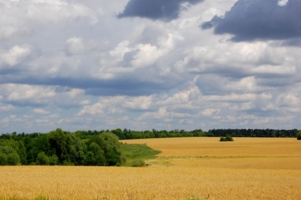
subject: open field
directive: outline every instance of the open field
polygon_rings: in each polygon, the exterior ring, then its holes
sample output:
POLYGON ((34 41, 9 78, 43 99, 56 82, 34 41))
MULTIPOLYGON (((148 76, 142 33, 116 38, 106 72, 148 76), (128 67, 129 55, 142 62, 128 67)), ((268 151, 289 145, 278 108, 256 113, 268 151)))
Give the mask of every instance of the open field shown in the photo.
POLYGON ((206 137, 204 138, 174 138, 156 139, 134 140, 124 140, 123 143, 134 144, 146 144, 152 148, 162 151, 162 153, 158 155, 158 159, 149 162, 154 163, 164 163, 187 167, 191 166, 206 167, 231 168, 235 169, 239 168, 244 169, 248 168, 263 169, 282 169, 301 170, 301 141, 299 141, 294 138, 234 138, 234 142, 219 142, 219 138, 212 138, 206 137))
POLYGON ((14 197, 21 199, 33 199, 39 196, 54 199, 179 199, 187 200, 191 197, 195 199, 204 199, 210 195, 208 199, 301 199, 301 142, 294 139, 275 138, 271 139, 259 138, 234 138, 234 143, 218 143, 219 138, 173 138, 171 139, 157 139, 122 141, 128 143, 145 143, 155 149, 163 151, 156 159, 148 160, 149 166, 141 168, 119 167, 61 167, 57 166, 51 167, 28 166, 6 167, 0 167, 0 198, 7 199, 14 197))
POLYGON ((130 140, 123 140, 122 142, 130 144, 146 144, 150 147, 162 151, 162 153, 158 156, 226 156, 293 156, 301 156, 301 141, 296 140, 296 138, 234 138, 234 142, 219 142, 220 138, 214 137, 213 138, 207 137, 198 137, 196 138, 168 138, 152 139, 130 140))

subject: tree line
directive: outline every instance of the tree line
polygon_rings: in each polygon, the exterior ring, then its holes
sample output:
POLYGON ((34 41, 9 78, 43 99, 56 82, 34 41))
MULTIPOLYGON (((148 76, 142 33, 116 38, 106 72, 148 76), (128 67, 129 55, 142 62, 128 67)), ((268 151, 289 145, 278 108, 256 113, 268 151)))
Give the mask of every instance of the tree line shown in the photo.
POLYGON ((223 137, 227 136, 238 137, 297 137, 298 129, 283 130, 275 129, 212 129, 206 132, 201 129, 196 129, 191 131, 181 130, 177 129, 168 131, 166 130, 159 130, 151 129, 153 130, 136 131, 128 129, 122 129, 118 128, 113 130, 90 131, 77 131, 76 133, 78 137, 83 138, 89 137, 91 135, 95 135, 99 134, 103 132, 111 132, 117 136, 120 140, 129 139, 135 139, 158 138, 162 138, 169 137, 167 138, 176 137, 223 137))
POLYGON ((67 132, 59 128, 46 134, 41 133, 17 134, 16 132, 3 134, 0 135, 0 165, 16 165, 20 164, 25 165, 92 165, 107 166, 120 165, 125 162, 120 149, 120 144, 119 140, 130 139, 158 138, 175 137, 223 137, 227 136, 236 137, 296 137, 301 140, 301 132, 296 129, 287 130, 265 129, 213 129, 205 132, 200 129, 189 131, 175 129, 170 131, 164 130, 155 130, 135 131, 128 129, 121 129, 93 131, 89 130, 79 130, 75 132, 67 132))
POLYGON ((212 129, 214 130, 209 130, 206 135, 206 136, 211 137, 220 137, 230 135, 228 136, 237 137, 296 137, 298 132, 298 130, 296 129, 287 130, 265 129, 212 129))
POLYGON ((15 132, 11 134, 2 134, 0 137, 0 165, 76 165, 111 166, 120 165, 125 161, 121 154, 119 138, 111 132, 102 132, 101 134, 91 135, 85 139, 78 137, 76 133, 66 132, 59 128, 46 134, 39 133, 25 134, 16 134, 15 132))

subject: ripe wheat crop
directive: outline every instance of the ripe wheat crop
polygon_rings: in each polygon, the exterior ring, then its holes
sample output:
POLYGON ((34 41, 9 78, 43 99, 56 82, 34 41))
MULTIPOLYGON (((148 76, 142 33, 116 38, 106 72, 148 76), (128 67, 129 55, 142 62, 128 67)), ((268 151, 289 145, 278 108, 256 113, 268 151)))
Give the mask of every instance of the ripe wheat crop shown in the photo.
POLYGON ((163 152, 158 156, 227 156, 293 156, 301 156, 301 142, 293 138, 234 138, 234 142, 219 142, 220 138, 212 137, 214 138, 206 137, 199 137, 197 138, 173 138, 153 139, 131 140, 123 140, 123 142, 131 144, 141 144, 145 143, 152 148, 163 152))
POLYGON ((148 199, 152 200, 177 199, 181 200, 196 199, 301 199, 301 164, 300 149, 301 143, 294 139, 234 138, 235 143, 219 143, 219 138, 175 138, 173 139, 157 139, 122 141, 128 143, 146 143, 153 148, 162 151, 158 158, 146 161, 150 166, 141 168, 123 167, 77 167, 57 166, 49 167, 32 166, 0 167, 0 199, 34 199, 39 196, 43 199, 104 199, 121 200, 148 199))

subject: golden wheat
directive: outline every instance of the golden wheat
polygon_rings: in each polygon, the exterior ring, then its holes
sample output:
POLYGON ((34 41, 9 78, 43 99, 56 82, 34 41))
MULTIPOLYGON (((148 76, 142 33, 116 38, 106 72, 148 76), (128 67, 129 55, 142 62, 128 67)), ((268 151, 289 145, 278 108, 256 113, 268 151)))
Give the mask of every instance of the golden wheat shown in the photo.
POLYGON ((219 142, 219 138, 197 137, 199 138, 174 138, 154 139, 132 140, 123 140, 122 142, 130 144, 146 144, 154 149, 160 150, 163 152, 158 156, 301 156, 301 142, 293 138, 234 138, 235 142, 219 142))
POLYGON ((40 195, 45 195, 52 199, 160 199, 186 199, 190 196, 203 197, 210 195, 211 199, 301 199, 301 193, 300 188, 301 172, 297 170, 243 169, 211 168, 189 167, 160 167, 138 168, 118 168, 114 167, 110 168, 100 167, 1 167, 0 193, 2 197, 16 197, 26 199, 32 199, 40 195))
POLYGON ((13 197, 17 199, 33 199, 40 196, 52 199, 111 199, 115 200, 154 199, 177 199, 181 200, 192 199, 204 199, 210 195, 209 199, 301 199, 301 166, 300 149, 301 143, 292 139, 273 139, 235 138, 235 143, 220 143, 217 138, 176 138, 172 139, 159 139, 122 141, 129 143, 146 143, 153 148, 163 151, 158 158, 147 161, 151 166, 140 168, 114 167, 61 167, 57 166, 51 167, 28 166, 6 167, 0 167, 0 199, 8 199, 13 197))

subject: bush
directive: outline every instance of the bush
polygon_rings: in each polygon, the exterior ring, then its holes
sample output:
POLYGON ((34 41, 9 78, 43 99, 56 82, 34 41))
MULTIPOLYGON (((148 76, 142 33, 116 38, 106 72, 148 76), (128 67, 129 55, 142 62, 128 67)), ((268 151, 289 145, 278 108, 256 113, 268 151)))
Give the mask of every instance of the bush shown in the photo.
POLYGON ((40 152, 37 156, 36 160, 36 164, 39 165, 49 165, 49 158, 44 152, 40 152))
POLYGON ((234 141, 232 137, 233 136, 228 135, 226 137, 222 137, 221 136, 220 141, 234 141))
POLYGON ((7 159, 7 164, 10 165, 19 165, 20 163, 20 158, 18 154, 16 153, 11 153, 13 154, 8 154, 7 159))
POLYGON ((0 152, 0 165, 6 165, 7 163, 7 158, 6 154, 0 152))
POLYGON ((299 130, 297 134, 297 140, 301 140, 301 130, 299 130))
POLYGON ((134 167, 141 167, 145 166, 145 161, 141 159, 135 159, 131 162, 131 166, 134 167))
POLYGON ((16 151, 12 148, 7 146, 0 146, 0 165, 19 165, 20 163, 20 158, 16 151))
POLYGON ((58 163, 58 156, 54 154, 50 157, 49 158, 49 164, 52 165, 57 165, 58 163))

